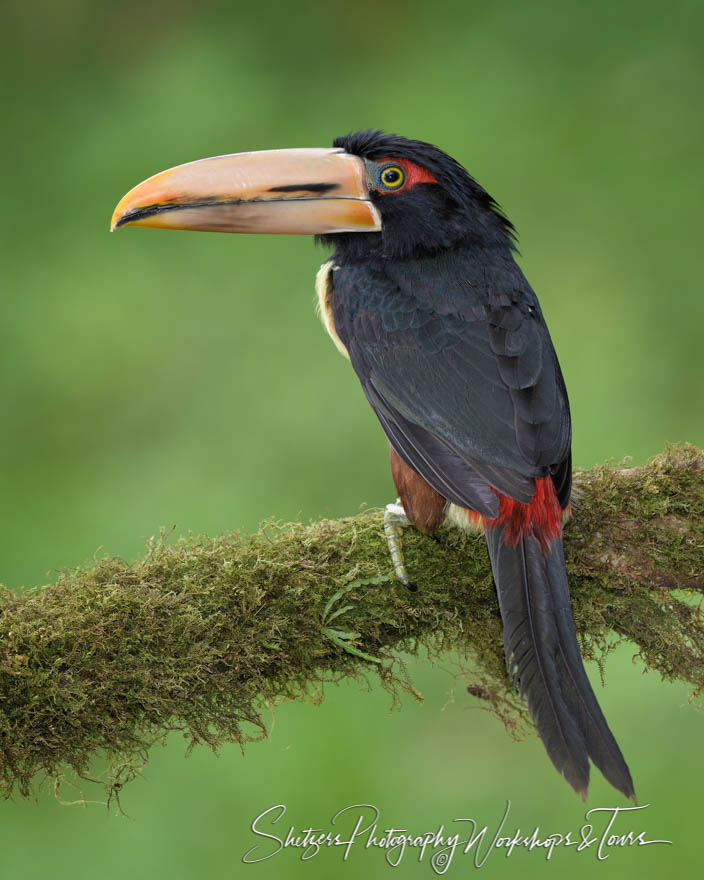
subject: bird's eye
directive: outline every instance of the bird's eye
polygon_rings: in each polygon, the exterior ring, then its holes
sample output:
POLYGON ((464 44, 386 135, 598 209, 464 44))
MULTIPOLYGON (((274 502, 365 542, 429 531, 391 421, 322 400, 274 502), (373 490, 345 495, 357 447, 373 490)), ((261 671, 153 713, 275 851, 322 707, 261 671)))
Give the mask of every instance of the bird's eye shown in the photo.
POLYGON ((406 181, 406 174, 404 169, 399 165, 393 163, 384 166, 380 169, 379 180, 382 189, 389 191, 397 190, 401 188, 406 181))

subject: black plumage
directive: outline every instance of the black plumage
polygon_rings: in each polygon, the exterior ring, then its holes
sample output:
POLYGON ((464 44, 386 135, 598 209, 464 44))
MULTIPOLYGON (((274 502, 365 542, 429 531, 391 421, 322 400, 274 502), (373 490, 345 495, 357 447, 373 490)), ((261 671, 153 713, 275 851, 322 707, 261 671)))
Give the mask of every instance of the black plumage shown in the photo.
POLYGON ((571 429, 568 399, 561 371, 538 300, 515 260, 514 229, 493 200, 452 158, 430 145, 371 130, 336 139, 335 145, 364 159, 371 179, 374 162, 394 158, 418 165, 427 175, 401 193, 387 193, 370 187, 370 197, 382 214, 382 231, 322 236, 335 247, 331 277, 334 325, 368 398, 396 454, 442 497, 485 518, 487 542, 504 626, 504 643, 508 670, 526 697, 538 731, 555 766, 579 793, 587 793, 590 757, 612 784, 630 798, 634 796, 630 773, 603 716, 584 670, 572 621, 562 548, 560 514, 568 505, 571 487, 571 429), (557 514, 552 513, 551 528, 530 519, 532 507, 524 507, 521 528, 501 518, 502 498, 530 505, 541 479, 552 483, 557 514))
MULTIPOLYGON (((569 408, 556 357, 537 300, 529 286, 517 287, 521 274, 516 264, 513 276, 504 271, 472 282, 478 256, 476 248, 455 249, 430 258, 347 262, 338 252, 335 257, 333 310, 337 332, 349 351, 350 359, 376 412, 394 423, 399 436, 397 451, 407 460, 418 443, 418 427, 447 447, 448 466, 451 458, 459 472, 445 475, 458 494, 466 481, 466 462, 498 491, 527 503, 533 494, 535 477, 544 476, 568 455, 570 440, 569 408), (510 298, 501 291, 509 284, 515 285, 510 298)), ((483 509, 470 498, 456 499, 448 492, 447 497, 493 518, 498 512, 497 496, 492 493, 491 509, 483 509)))

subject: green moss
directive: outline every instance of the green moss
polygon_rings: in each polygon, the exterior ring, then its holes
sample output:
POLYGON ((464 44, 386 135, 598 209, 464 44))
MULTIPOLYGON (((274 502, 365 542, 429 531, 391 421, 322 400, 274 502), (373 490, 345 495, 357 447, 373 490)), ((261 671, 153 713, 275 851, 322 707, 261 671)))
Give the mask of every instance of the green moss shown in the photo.
MULTIPOLYGON (((308 525, 266 523, 255 536, 228 534, 213 539, 190 535, 170 545, 162 535, 134 565, 109 557, 90 567, 62 573, 56 584, 17 595, 4 591, 0 609, 0 786, 6 797, 16 790, 27 796, 38 773, 60 781, 67 769, 87 778, 95 753, 104 753, 110 768, 105 784, 109 800, 143 767, 149 748, 173 730, 182 730, 191 745, 249 741, 265 734, 260 708, 283 699, 318 699, 320 682, 374 674, 395 697, 403 690, 415 693, 398 653, 455 654, 466 670, 468 690, 503 720, 510 734, 518 733, 526 712, 506 683, 499 612, 482 537, 444 530, 438 543, 410 529, 403 535, 407 564, 420 589, 414 594, 394 580, 356 585, 337 601, 334 628, 357 634, 350 644, 382 663, 370 662, 335 643, 324 634, 326 606, 332 596, 351 581, 392 574, 379 511, 351 518, 308 525)), ((704 690, 704 628, 699 604, 704 585, 704 454, 692 446, 673 447, 644 467, 622 471, 611 465, 575 474, 580 490, 573 520, 566 527, 566 553, 575 620, 586 656, 600 659, 614 642, 613 632, 634 642, 645 664, 667 678, 687 680, 696 696, 704 690)))

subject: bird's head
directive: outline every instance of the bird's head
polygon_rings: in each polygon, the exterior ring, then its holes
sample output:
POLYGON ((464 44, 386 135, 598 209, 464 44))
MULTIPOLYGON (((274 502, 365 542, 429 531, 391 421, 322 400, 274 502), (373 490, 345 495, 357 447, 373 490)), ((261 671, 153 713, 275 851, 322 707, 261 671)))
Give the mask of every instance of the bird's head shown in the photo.
POLYGON ((360 158, 364 164, 369 199, 381 215, 381 231, 375 236, 333 234, 321 237, 350 255, 400 258, 452 248, 462 244, 510 246, 513 239, 513 227, 490 196, 466 171, 458 162, 432 144, 374 130, 355 132, 335 139, 332 145, 360 158))
POLYGON ((314 234, 352 259, 381 258, 401 259, 466 245, 485 247, 511 247, 513 228, 493 200, 456 161, 431 144, 376 131, 360 131, 336 138, 331 149, 287 149, 235 154, 190 162, 152 176, 128 192, 119 202, 112 217, 111 229, 131 225, 211 231, 314 234))

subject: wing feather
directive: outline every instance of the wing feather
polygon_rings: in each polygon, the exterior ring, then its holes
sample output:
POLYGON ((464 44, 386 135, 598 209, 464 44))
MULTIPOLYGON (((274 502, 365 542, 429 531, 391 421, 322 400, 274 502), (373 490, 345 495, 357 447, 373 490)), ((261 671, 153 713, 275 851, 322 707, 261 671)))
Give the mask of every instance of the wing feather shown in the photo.
POLYGON ((368 398, 395 450, 437 491, 455 503, 484 512, 496 509, 491 497, 479 488, 483 480, 501 493, 527 503, 533 494, 535 477, 556 473, 561 486, 560 501, 569 497, 569 477, 562 464, 569 455, 571 435, 567 395, 550 337, 536 298, 516 265, 508 282, 503 275, 494 281, 485 271, 482 282, 466 283, 456 264, 441 260, 421 260, 380 266, 346 265, 332 273, 334 323, 368 398))

